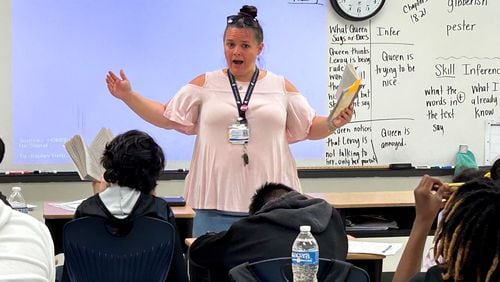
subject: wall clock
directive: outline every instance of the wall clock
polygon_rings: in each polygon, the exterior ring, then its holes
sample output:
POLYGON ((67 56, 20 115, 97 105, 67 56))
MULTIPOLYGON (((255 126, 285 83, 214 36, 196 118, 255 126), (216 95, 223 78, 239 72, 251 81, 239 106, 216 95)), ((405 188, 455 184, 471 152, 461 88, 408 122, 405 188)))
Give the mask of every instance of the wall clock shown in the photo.
POLYGON ((341 16, 346 19, 354 21, 360 21, 368 19, 372 17, 380 11, 386 0, 329 0, 334 10, 341 16))

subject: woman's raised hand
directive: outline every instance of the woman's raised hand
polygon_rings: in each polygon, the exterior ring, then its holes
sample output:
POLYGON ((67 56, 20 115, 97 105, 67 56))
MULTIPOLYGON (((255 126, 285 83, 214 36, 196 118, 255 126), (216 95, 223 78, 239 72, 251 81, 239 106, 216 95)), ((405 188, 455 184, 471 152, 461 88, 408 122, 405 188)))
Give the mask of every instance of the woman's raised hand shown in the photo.
POLYGON ((123 70, 120 70, 120 77, 116 76, 112 71, 109 71, 106 76, 106 79, 107 87, 110 93, 115 97, 121 100, 125 99, 128 96, 132 93, 132 89, 130 81, 128 79, 125 74, 123 70))

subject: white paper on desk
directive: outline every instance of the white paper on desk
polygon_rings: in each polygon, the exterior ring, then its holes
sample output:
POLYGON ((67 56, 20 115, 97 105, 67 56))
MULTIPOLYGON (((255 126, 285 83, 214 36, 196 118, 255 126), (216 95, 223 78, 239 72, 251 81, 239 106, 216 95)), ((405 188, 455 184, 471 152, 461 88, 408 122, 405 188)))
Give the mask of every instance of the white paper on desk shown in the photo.
POLYGON ((370 242, 354 240, 348 240, 348 253, 355 253, 376 254, 388 256, 389 255, 394 255, 402 247, 402 243, 392 243, 370 242))
POLYGON ((70 201, 72 202, 54 203, 49 203, 49 205, 63 209, 70 211, 76 211, 77 207, 81 204, 81 202, 85 200, 86 199, 79 199, 81 200, 70 201))

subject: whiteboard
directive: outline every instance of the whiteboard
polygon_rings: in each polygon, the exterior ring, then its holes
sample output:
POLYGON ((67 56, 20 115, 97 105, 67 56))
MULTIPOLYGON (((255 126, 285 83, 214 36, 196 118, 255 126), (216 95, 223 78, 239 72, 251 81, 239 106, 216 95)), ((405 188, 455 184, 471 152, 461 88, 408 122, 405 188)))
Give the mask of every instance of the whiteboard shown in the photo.
POLYGON ((106 92, 104 77, 107 70, 125 69, 135 89, 148 98, 164 102, 168 101, 180 87, 201 73, 225 67, 222 45, 222 38, 226 16, 236 13, 243 4, 256 5, 259 10, 258 18, 264 29, 264 51, 258 63, 260 67, 285 76, 298 88, 318 114, 326 115, 335 102, 334 94, 345 64, 353 63, 364 78, 364 85, 355 104, 355 115, 351 123, 324 140, 299 142, 290 146, 299 166, 357 166, 382 165, 399 162, 410 162, 416 165, 452 165, 459 145, 466 144, 475 155, 479 165, 485 164, 485 123, 500 120, 498 101, 500 85, 500 38, 496 35, 500 20, 496 14, 500 9, 500 3, 492 1, 435 1, 415 0, 387 1, 381 11, 372 19, 361 22, 350 22, 336 15, 328 0, 235 1, 231 0, 149 1, 88 0, 14 1, 0 1, 0 44, 7 47, 0 49, 0 57, 5 59, 0 66, 0 136, 6 140, 8 151, 0 170, 23 169, 42 169, 75 170, 61 145, 75 133, 82 134, 88 142, 102 126, 110 127, 116 134, 135 127, 147 131, 165 148, 168 168, 188 168, 195 138, 150 126, 106 92))
POLYGON ((452 165, 460 144, 468 145, 470 151, 474 153, 479 165, 484 164, 485 122, 500 119, 498 102, 500 85, 500 38, 496 35, 500 20, 496 15, 500 8, 500 1, 426 1, 404 0, 386 2, 380 13, 370 20, 358 23, 344 20, 328 8, 328 98, 334 103, 333 95, 344 63, 355 64, 364 79, 364 86, 356 104, 356 114, 353 122, 328 139, 325 145, 325 159, 327 164, 338 165, 354 165, 387 164, 398 162, 410 162, 416 165, 452 165))
MULTIPOLYGON (((123 103, 111 96, 106 89, 104 77, 108 70, 118 71, 122 67, 131 81, 134 89, 150 99, 166 103, 181 87, 200 74, 226 67, 223 49, 223 33, 226 26, 226 16, 236 14, 245 3, 258 6, 258 18, 264 30, 265 48, 258 62, 259 67, 287 77, 305 94, 313 107, 324 113, 324 77, 317 73, 324 70, 324 52, 316 52, 324 49, 325 5, 295 5, 286 1, 179 0, 175 1, 155 0, 142 1, 134 0, 53 0, 49 1, 23 0, 19 1, 0 1, 0 44, 10 49, 0 49, 0 57, 5 57, 7 64, 0 64, 0 94, 5 102, 0 105, 0 121, 5 117, 4 127, 0 127, 0 135, 6 139, 9 150, 0 170, 37 169, 75 170, 62 144, 76 133, 81 134, 88 143, 101 127, 108 127, 116 134, 132 129, 140 129, 149 133, 165 150, 168 169, 188 168, 194 145, 194 137, 152 126, 137 116, 123 103), (307 66, 312 72, 298 66, 307 66), (290 37, 294 32, 298 37, 290 37)), ((323 141, 309 141, 294 145, 294 157, 319 164, 323 155, 323 141)))

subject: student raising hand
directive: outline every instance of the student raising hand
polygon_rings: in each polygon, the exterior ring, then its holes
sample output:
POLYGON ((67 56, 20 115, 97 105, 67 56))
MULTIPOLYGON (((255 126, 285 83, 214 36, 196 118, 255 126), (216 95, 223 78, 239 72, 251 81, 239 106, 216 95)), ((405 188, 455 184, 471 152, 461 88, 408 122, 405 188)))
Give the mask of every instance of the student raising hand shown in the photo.
POLYGON ((442 183, 439 179, 424 175, 421 180, 418 186, 415 188, 414 193, 416 209, 416 220, 420 219, 424 222, 429 222, 429 220, 431 225, 439 211, 443 206, 443 199, 448 199, 450 192, 450 190, 447 184, 442 183))
POLYGON ((416 208, 416 215, 410 235, 398 265, 393 278, 393 282, 406 282, 420 270, 423 250, 425 245, 425 240, 431 229, 435 218, 437 214, 443 205, 443 200, 448 198, 450 190, 447 184, 443 184, 439 179, 424 175, 414 191, 415 204, 416 208))

